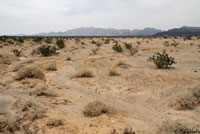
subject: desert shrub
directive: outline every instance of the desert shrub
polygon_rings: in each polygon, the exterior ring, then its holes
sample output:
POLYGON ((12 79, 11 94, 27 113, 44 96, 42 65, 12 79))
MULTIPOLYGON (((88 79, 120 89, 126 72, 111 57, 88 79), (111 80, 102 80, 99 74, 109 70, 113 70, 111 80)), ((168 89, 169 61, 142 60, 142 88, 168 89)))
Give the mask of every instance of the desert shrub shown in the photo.
POLYGON ((47 56, 45 57, 50 56, 51 56, 55 54, 56 52, 56 47, 54 46, 48 45, 44 45, 38 48, 40 53, 44 56, 47 56))
POLYGON ((54 97, 56 96, 56 93, 46 85, 39 85, 36 89, 36 90, 30 93, 31 95, 40 96, 54 97))
POLYGON ((40 118, 44 117, 45 111, 42 107, 32 102, 28 102, 23 106, 22 111, 23 112, 27 112, 28 118, 32 120, 32 121, 40 118))
POLYGON ((125 42, 124 44, 126 49, 131 49, 132 48, 132 44, 131 43, 127 43, 125 42))
POLYGON ((18 71, 25 66, 21 64, 17 64, 19 65, 14 66, 12 70, 13 72, 17 72, 18 71))
POLYGON ((14 49, 16 50, 13 50, 14 55, 16 56, 20 56, 22 51, 20 50, 14 49))
POLYGON ((55 119, 51 119, 47 122, 47 126, 54 126, 54 127, 63 125, 64 124, 64 120, 63 119, 59 119, 53 118, 55 119))
POLYGON ((92 44, 96 44, 96 41, 92 40, 91 44, 92 42, 92 44))
POLYGON ((137 44, 141 44, 141 42, 139 41, 137 41, 137 44))
POLYGON ((186 36, 185 38, 184 36, 184 41, 187 40, 192 40, 192 37, 190 36, 186 36))
POLYGON ((113 45, 112 49, 117 52, 123 52, 123 48, 121 47, 122 46, 116 43, 117 44, 113 45))
POLYGON ((44 79, 45 77, 44 73, 37 67, 33 66, 27 66, 29 67, 25 67, 20 70, 19 71, 15 77, 16 80, 21 80, 27 78, 33 78, 44 79))
POLYGON ((41 54, 40 53, 40 49, 39 48, 35 48, 33 49, 32 50, 31 55, 41 54))
POLYGON ((50 44, 52 43, 52 38, 48 38, 48 36, 44 41, 45 43, 50 44))
POLYGON ((63 40, 58 40, 56 41, 56 45, 57 45, 59 49, 61 49, 65 47, 65 44, 63 40))
POLYGON ((85 106, 85 107, 83 111, 83 114, 86 116, 91 117, 98 116, 105 113, 110 113, 110 108, 102 102, 100 101, 94 101, 89 103, 85 106))
POLYGON ((132 66, 124 62, 120 61, 117 63, 117 67, 118 66, 121 68, 126 68, 126 69, 132 66))
POLYGON ((119 76, 120 75, 115 69, 111 69, 109 73, 109 76, 119 76))
POLYGON ((178 110, 188 110, 193 109, 196 104, 196 100, 194 96, 189 92, 183 92, 178 94, 177 94, 172 101, 173 101, 171 105, 173 105, 171 106, 178 110))
POLYGON ((6 117, 2 117, 1 119, 0 117, 0 133, 5 131, 7 129, 8 125, 8 121, 6 117))
POLYGON ((42 42, 43 38, 44 37, 35 37, 34 39, 34 43, 35 42, 37 43, 42 42))
POLYGON ((4 56, 0 54, 0 64, 5 64, 9 65, 10 63, 10 61, 8 57, 6 56, 4 56))
POLYGON ((9 39, 8 44, 14 44, 14 42, 10 40, 9 39))
POLYGON ((133 128, 125 128, 123 132, 123 134, 137 134, 131 129, 133 128))
POLYGON ((96 43, 95 43, 97 47, 99 47, 103 45, 103 43, 97 41, 96 43))
POLYGON ((105 44, 110 44, 110 39, 106 39, 104 43, 105 44))
POLYGON ((24 40, 22 38, 18 38, 17 42, 18 41, 20 43, 24 43, 24 40))
POLYGON ((155 134, 187 134, 187 132, 188 132, 192 129, 190 128, 186 125, 183 123, 179 121, 165 121, 160 124, 155 132, 155 134))
POLYGON ((57 68, 56 63, 48 63, 46 66, 46 70, 53 71, 57 71, 57 68))
POLYGON ((154 62, 159 69, 162 68, 167 68, 173 64, 177 63, 175 62, 173 57, 169 57, 167 53, 165 52, 167 51, 163 51, 163 53, 156 53, 156 55, 154 55, 151 57, 149 57, 149 60, 154 62))
POLYGON ((192 94, 196 99, 199 104, 200 103, 200 84, 196 86, 192 89, 193 91, 192 90, 192 94))
POLYGON ((134 56, 138 51, 138 47, 134 47, 136 48, 131 48, 129 49, 131 56, 134 56))
POLYGON ((174 43, 171 43, 172 46, 176 47, 180 44, 175 41, 172 42, 174 43))
POLYGON ((168 41, 165 41, 164 44, 164 46, 169 47, 167 46, 171 46, 170 45, 168 41))
POLYGON ((89 70, 82 70, 78 72, 75 76, 76 77, 94 77, 93 73, 89 70))

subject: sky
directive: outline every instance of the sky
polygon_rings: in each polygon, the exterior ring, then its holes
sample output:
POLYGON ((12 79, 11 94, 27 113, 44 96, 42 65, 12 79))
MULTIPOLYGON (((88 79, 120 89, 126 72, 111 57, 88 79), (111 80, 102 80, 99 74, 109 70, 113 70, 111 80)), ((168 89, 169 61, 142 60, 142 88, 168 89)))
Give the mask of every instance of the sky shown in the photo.
POLYGON ((31 34, 43 32, 49 32, 66 31, 70 29, 82 27, 114 28, 119 29, 142 29, 146 27, 151 27, 163 30, 167 30, 172 28, 186 26, 196 26, 200 27, 200 0, 0 0, 0 35, 19 34, 23 33, 27 34, 31 34))

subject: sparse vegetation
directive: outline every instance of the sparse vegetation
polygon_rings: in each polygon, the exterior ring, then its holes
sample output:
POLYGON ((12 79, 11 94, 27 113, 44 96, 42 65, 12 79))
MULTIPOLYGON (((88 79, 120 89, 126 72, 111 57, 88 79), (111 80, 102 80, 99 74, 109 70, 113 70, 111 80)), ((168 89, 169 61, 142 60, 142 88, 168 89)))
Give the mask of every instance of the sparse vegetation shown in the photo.
POLYGON ((98 116, 105 113, 109 113, 111 112, 109 107, 107 105, 100 101, 94 101, 89 103, 85 106, 85 107, 83 111, 84 115, 90 117, 98 116))
POLYGON ((6 56, 4 56, 0 54, 0 64, 5 64, 9 65, 10 63, 10 61, 8 57, 6 56))
POLYGON ((54 97, 56 96, 56 93, 46 85, 39 85, 36 89, 36 90, 30 93, 32 95, 41 96, 54 97))
POLYGON ((25 66, 21 64, 17 64, 19 65, 15 65, 12 70, 13 72, 17 72, 18 71, 25 66))
POLYGON ((22 51, 20 50, 14 49, 13 51, 14 55, 18 57, 19 56, 20 56, 22 51))
POLYGON ((76 77, 94 77, 93 73, 91 72, 93 71, 87 70, 82 70, 78 72, 75 76, 76 77))
POLYGON ((175 62, 173 57, 169 57, 167 53, 165 52, 167 51, 163 51, 163 53, 156 53, 156 55, 154 55, 151 57, 149 57, 149 60, 154 62, 159 69, 166 68, 167 68, 172 65, 176 63, 177 62, 175 62))
POLYGON ((58 126, 64 125, 64 121, 65 120, 61 119, 53 118, 55 119, 51 119, 47 122, 47 126, 57 127, 58 126))
POLYGON ((112 48, 114 51, 119 52, 123 52, 123 48, 121 47, 122 46, 116 43, 112 48))
POLYGON ((15 77, 16 80, 21 80, 27 78, 33 78, 44 79, 45 77, 44 73, 37 67, 33 66, 29 66, 27 67, 22 68, 24 69, 19 70, 19 71, 15 77))
POLYGON ((171 43, 172 46, 176 47, 180 44, 175 41, 172 42, 174 43, 171 43))
POLYGON ((57 40, 56 45, 57 45, 59 49, 63 49, 65 46, 65 44, 63 40, 57 40))
POLYGON ((46 70, 53 71, 57 71, 57 67, 55 62, 53 63, 47 63, 46 68, 46 70))
POLYGON ((183 123, 179 121, 165 121, 161 123, 161 125, 157 128, 156 133, 157 134, 185 134, 191 130, 191 128, 190 128, 186 125, 183 123))
POLYGON ((112 69, 111 69, 109 73, 109 76, 119 76, 120 74, 116 71, 118 70, 112 69))
POLYGON ((39 46, 39 51, 42 55, 48 57, 46 56, 51 56, 55 54, 56 52, 56 47, 54 46, 48 45, 44 45, 40 47, 39 46))
POLYGON ((123 134, 137 134, 131 129, 133 128, 125 128, 123 134))
POLYGON ((42 107, 32 102, 28 102, 23 106, 22 111, 22 112, 26 112, 28 116, 28 119, 33 120, 31 121, 44 117, 45 111, 42 107))
POLYGON ((171 104, 175 109, 180 110, 189 110, 193 109, 196 105, 200 104, 200 85, 198 85, 193 88, 187 91, 183 92, 180 93, 176 95, 171 103, 173 104, 171 104))

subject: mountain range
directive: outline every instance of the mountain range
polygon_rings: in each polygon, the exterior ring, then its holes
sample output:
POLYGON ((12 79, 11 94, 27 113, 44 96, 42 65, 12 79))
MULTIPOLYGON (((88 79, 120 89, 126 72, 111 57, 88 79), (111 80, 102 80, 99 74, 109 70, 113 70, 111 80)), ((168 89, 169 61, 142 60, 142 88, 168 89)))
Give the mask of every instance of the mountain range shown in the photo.
POLYGON ((132 30, 126 29, 121 29, 121 30, 110 28, 106 29, 102 28, 86 27, 81 27, 83 28, 78 28, 69 30, 64 32, 55 32, 43 33, 33 34, 33 36, 150 36, 160 32, 162 32, 162 30, 151 28, 146 28, 142 30, 136 29, 132 30))
POLYGON ((158 29, 152 28, 145 28, 141 30, 139 29, 130 30, 128 29, 120 29, 122 30, 110 28, 107 29, 103 28, 85 27, 77 28, 69 30, 62 32, 57 32, 39 33, 30 35, 22 34, 16 35, 19 36, 189 36, 187 35, 194 36, 200 36, 200 27, 194 27, 182 26, 184 27, 171 29, 167 31, 163 31, 158 29))

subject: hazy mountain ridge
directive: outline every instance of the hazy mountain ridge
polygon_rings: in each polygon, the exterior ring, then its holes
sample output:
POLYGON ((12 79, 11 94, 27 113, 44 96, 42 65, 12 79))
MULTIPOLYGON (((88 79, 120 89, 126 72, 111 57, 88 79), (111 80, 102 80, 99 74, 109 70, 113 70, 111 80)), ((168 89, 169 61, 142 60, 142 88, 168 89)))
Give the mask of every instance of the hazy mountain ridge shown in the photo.
POLYGON ((170 30, 158 33, 155 34, 155 36, 199 36, 200 34, 200 27, 194 27, 182 26, 184 27, 171 29, 170 30))
POLYGON ((136 29, 132 30, 126 29, 119 29, 121 30, 110 28, 106 29, 102 28, 86 27, 81 27, 83 28, 78 28, 69 30, 64 32, 57 32, 41 33, 31 35, 33 36, 151 36, 157 33, 161 32, 163 31, 158 29, 152 28, 146 28, 142 30, 136 29))

